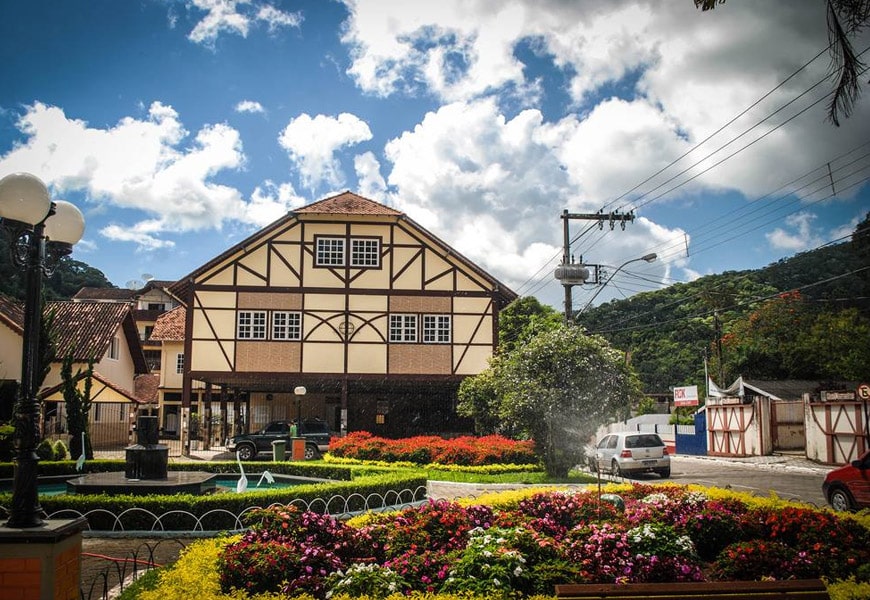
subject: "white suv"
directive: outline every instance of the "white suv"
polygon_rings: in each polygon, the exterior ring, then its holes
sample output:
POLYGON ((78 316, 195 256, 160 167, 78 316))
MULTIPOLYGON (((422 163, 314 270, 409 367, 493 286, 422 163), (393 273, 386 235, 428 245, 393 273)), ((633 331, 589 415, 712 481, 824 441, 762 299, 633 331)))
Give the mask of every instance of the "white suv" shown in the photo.
POLYGON ((638 432, 620 432, 607 435, 599 441, 595 449, 593 464, 594 470, 607 471, 615 475, 623 476, 631 473, 648 472, 655 472, 663 478, 669 477, 671 472, 671 463, 667 448, 658 434, 638 432))

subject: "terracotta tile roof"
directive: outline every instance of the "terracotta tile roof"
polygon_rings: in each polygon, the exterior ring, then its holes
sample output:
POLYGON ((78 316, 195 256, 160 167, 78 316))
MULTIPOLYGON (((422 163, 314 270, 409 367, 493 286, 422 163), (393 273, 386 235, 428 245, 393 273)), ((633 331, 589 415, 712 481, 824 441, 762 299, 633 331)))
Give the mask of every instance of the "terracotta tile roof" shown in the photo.
POLYGON ((105 355, 116 332, 121 327, 132 357, 135 373, 147 373, 148 369, 135 323, 133 319, 131 306, 127 303, 105 302, 81 302, 55 301, 46 304, 45 312, 53 311, 55 315, 53 329, 56 335, 56 354, 59 361, 72 352, 74 361, 85 362, 91 358, 99 360, 105 355))
POLYGON ((108 300, 117 302, 132 301, 137 293, 136 290, 121 288, 110 288, 83 287, 71 298, 77 301, 82 300, 86 301, 91 300, 108 300))
POLYGON ((151 289, 166 289, 176 282, 175 281, 167 280, 158 280, 154 279, 146 282, 145 286, 138 291, 138 293, 143 293, 151 289))
POLYGON ((185 307, 179 306, 160 315, 157 319, 149 339, 153 341, 184 341, 185 335, 186 313, 185 307))
POLYGON ((46 313, 54 312, 54 330, 56 334, 56 347, 57 355, 60 360, 71 352, 75 361, 86 361, 91 358, 99 360, 104 356, 115 333, 131 310, 130 306, 124 303, 82 302, 49 302, 46 306, 46 313))
POLYGON ((24 318, 24 314, 23 305, 16 300, 3 294, 0 294, 0 323, 2 323, 20 335, 23 334, 24 318))
POLYGON ((144 374, 136 377, 134 381, 134 394, 142 403, 156 403, 158 400, 158 393, 160 378, 159 374, 144 374))
POLYGON ((318 201, 293 211, 297 214, 334 214, 402 216, 401 212, 348 191, 340 194, 318 201))

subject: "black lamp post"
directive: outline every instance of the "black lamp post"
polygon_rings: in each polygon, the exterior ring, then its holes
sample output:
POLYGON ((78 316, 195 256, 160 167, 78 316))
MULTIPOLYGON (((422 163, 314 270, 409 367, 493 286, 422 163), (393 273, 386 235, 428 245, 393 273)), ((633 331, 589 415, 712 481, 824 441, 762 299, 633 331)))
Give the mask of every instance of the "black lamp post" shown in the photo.
POLYGON ((13 262, 25 272, 24 325, 22 343, 22 375, 13 410, 14 475, 12 504, 7 528, 35 528, 43 525, 42 510, 38 499, 37 476, 38 457, 35 451, 40 441, 40 404, 37 394, 37 380, 40 324, 42 316, 41 303, 43 274, 50 275, 60 259, 72 251, 72 245, 79 241, 84 231, 84 220, 80 210, 66 201, 51 201, 46 185, 35 176, 25 173, 15 173, 0 179, 0 222, 10 235, 10 248, 13 262))

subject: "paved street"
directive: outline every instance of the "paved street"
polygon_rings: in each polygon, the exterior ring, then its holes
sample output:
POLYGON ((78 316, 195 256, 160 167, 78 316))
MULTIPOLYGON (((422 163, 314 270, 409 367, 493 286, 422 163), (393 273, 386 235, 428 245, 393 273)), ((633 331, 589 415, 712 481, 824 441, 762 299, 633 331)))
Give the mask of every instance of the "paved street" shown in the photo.
MULTIPOLYGON (((784 499, 797 500, 819 506, 826 504, 820 487, 826 473, 835 467, 818 465, 798 456, 789 455, 740 459, 678 456, 673 457, 671 478, 664 480, 654 474, 641 474, 630 480, 652 483, 667 481, 684 484, 695 484, 727 488, 768 497, 772 492, 784 499)), ((492 490, 520 488, 521 484, 480 485, 447 482, 429 482, 429 496, 437 498, 475 497, 492 490)))
MULTIPOLYGON (((827 504, 820 488, 826 473, 836 467, 819 465, 799 457, 787 456, 759 457, 752 459, 721 459, 702 457, 678 456, 673 459, 671 481, 729 488, 764 496, 774 493, 783 499, 798 500, 820 506, 827 504)), ((651 481, 658 478, 654 475, 642 476, 651 481)))

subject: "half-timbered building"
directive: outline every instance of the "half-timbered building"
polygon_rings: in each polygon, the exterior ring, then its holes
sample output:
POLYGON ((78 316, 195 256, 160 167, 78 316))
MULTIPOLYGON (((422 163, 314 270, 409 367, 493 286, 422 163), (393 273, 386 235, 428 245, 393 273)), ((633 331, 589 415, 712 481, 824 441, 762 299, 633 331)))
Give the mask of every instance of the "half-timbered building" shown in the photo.
POLYGON ((324 419, 335 432, 365 430, 384 436, 470 431, 471 423, 456 416, 456 391, 463 378, 483 371, 496 348, 499 311, 516 297, 515 293, 401 212, 348 191, 292 211, 178 281, 169 291, 186 304, 183 358, 176 359, 183 372, 182 406, 212 423, 220 412, 222 421, 234 421, 233 429, 255 429, 274 419, 324 419))

